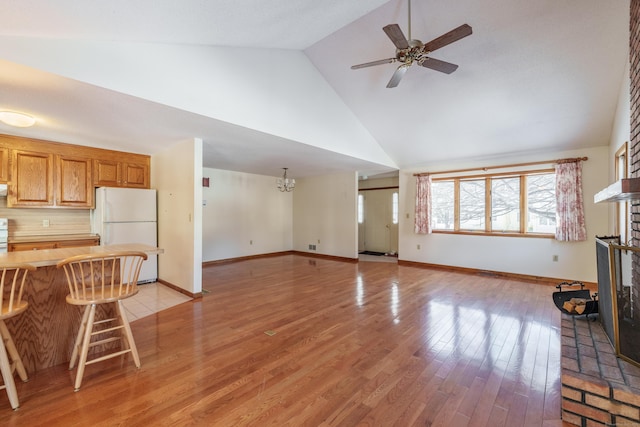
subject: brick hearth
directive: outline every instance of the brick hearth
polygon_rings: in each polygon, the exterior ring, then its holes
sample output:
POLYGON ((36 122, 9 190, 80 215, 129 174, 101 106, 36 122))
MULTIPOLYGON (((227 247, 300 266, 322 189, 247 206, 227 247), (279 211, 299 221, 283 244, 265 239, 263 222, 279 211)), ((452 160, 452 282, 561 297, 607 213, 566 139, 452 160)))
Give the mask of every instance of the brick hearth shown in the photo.
POLYGON ((582 316, 574 317, 563 313, 561 326, 562 342, 561 352, 562 356, 562 417, 564 421, 580 426, 597 426, 640 427, 640 368, 616 357, 613 349, 599 321, 588 320, 582 316))

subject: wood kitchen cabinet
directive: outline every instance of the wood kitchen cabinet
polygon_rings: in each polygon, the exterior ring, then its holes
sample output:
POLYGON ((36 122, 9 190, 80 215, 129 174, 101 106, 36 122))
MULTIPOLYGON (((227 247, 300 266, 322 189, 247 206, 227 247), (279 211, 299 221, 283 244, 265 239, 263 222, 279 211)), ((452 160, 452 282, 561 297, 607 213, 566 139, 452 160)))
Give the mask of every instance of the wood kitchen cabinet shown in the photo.
POLYGON ((0 183, 7 183, 9 179, 9 148, 4 147, 0 147, 0 183))
POLYGON ((142 188, 150 188, 150 156, 144 155, 19 137, 7 135, 0 135, 0 183, 8 182, 7 207, 64 208, 92 208, 94 204, 94 186, 142 188))
POLYGON ((81 239, 66 239, 58 240, 36 241, 30 241, 12 242, 8 244, 8 251, 10 252, 48 249, 69 248, 74 247, 99 246, 99 237, 95 237, 89 237, 81 239))
POLYGON ((93 204, 92 169, 91 159, 65 155, 54 155, 50 153, 35 152, 22 150, 12 150, 11 177, 7 201, 8 207, 62 207, 91 208, 93 204))
POLYGON ((93 207, 93 189, 92 160, 87 158, 77 157, 62 155, 56 155, 56 167, 57 171, 56 178, 57 185, 56 198, 56 206, 71 207, 80 207, 89 208, 93 207))
POLYGON ((140 163, 125 161, 121 161, 105 159, 94 159, 94 186, 122 187, 139 188, 149 188, 149 165, 146 163, 140 163))
POLYGON ((11 150, 11 166, 9 188, 7 199, 7 206, 12 207, 49 207, 54 205, 54 155, 51 153, 17 150, 11 150))

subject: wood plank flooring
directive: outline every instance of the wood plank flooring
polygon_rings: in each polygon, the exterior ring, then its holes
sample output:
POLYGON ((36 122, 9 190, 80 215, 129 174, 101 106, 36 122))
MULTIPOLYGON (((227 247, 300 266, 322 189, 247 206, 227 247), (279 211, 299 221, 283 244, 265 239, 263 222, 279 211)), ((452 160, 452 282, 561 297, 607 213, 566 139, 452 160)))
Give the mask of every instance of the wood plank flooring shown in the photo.
POLYGON ((82 390, 73 393, 72 373, 62 365, 32 374, 29 383, 17 383, 21 406, 18 411, 11 411, 5 392, 0 390, 0 425, 129 426, 463 426, 569 426, 560 420, 560 314, 552 302, 553 287, 496 278, 372 262, 351 263, 289 255, 208 267, 203 270, 204 297, 131 322, 143 366, 139 371, 128 357, 86 367, 82 390))

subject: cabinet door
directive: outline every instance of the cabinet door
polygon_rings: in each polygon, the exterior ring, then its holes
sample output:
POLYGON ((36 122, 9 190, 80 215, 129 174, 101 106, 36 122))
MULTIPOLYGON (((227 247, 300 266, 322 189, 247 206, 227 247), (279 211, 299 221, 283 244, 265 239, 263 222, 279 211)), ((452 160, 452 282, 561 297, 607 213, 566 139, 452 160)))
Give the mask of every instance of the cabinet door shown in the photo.
POLYGON ((96 159, 94 162, 94 186, 102 186, 117 187, 121 185, 121 162, 102 159, 96 159))
POLYGON ((56 248, 66 248, 76 247, 99 246, 99 238, 90 238, 92 239, 72 240, 64 240, 56 242, 56 248))
POLYGON ((126 163, 123 165, 124 175, 124 180, 122 185, 127 187, 140 188, 149 188, 149 169, 147 165, 143 164, 126 163))
POLYGON ((13 150, 11 162, 11 178, 7 203, 9 207, 16 206, 53 206, 54 202, 53 192, 54 166, 54 155, 49 153, 44 153, 32 152, 21 150, 13 150))
POLYGON ((8 252, 26 251, 48 249, 53 249, 57 247, 56 242, 26 242, 22 243, 12 243, 8 245, 8 252))
POLYGON ((4 183, 8 182, 9 176, 9 148, 0 147, 0 183, 4 183))
POLYGON ((57 180, 56 205, 67 207, 84 207, 89 208, 93 207, 92 159, 74 157, 62 155, 58 155, 56 159, 57 167, 57 180))

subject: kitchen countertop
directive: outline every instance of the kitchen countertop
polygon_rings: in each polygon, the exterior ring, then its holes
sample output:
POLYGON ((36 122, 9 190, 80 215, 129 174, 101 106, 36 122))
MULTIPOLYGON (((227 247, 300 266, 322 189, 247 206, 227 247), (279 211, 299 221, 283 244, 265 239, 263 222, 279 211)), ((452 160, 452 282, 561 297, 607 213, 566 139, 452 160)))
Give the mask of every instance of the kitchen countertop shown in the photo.
POLYGON ((141 251, 150 255, 164 253, 163 249, 142 244, 130 243, 132 244, 122 244, 102 246, 94 246, 36 250, 0 253, 0 264, 15 263, 23 263, 30 264, 37 267, 54 266, 60 261, 69 257, 79 255, 91 253, 92 254, 106 254, 115 251, 141 251))
POLYGON ((58 235, 38 235, 24 236, 8 237, 8 244, 14 243, 35 242, 61 241, 82 240, 99 238, 100 236, 96 234, 60 234, 58 235))

